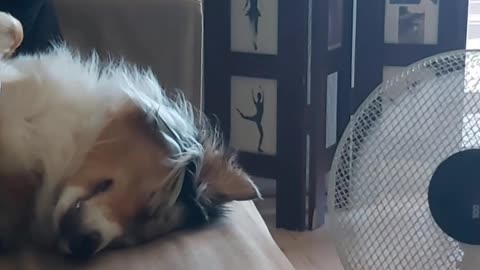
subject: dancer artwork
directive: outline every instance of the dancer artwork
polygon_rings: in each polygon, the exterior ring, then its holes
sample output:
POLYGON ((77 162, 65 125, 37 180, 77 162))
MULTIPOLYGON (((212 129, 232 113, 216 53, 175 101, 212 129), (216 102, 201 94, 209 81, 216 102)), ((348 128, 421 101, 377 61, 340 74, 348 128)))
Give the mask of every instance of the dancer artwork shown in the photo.
POLYGON ((259 54, 276 55, 278 51, 278 0, 236 0, 231 1, 230 12, 230 41, 231 51, 235 52, 246 53, 259 54))
POLYGON ((242 152, 257 154, 274 156, 277 152, 277 84, 276 80, 260 78, 237 76, 232 76, 231 80, 230 101, 230 135, 229 142, 230 146, 242 152))
POLYGON ((262 89, 262 91, 257 93, 256 97, 255 99, 254 91, 253 89, 251 90, 252 102, 254 103, 256 110, 255 114, 251 115, 247 115, 243 113, 240 109, 236 108, 237 112, 239 113, 242 118, 248 121, 251 121, 256 124, 257 129, 259 134, 259 139, 257 149, 258 152, 263 153, 262 146, 264 135, 263 127, 262 123, 264 111, 264 93, 262 89))
POLYGON ((257 42, 258 32, 259 20, 261 16, 261 14, 259 8, 259 0, 246 0, 245 9, 245 16, 247 16, 253 30, 254 37, 253 38, 253 42, 254 50, 256 51, 258 50, 258 46, 257 42))

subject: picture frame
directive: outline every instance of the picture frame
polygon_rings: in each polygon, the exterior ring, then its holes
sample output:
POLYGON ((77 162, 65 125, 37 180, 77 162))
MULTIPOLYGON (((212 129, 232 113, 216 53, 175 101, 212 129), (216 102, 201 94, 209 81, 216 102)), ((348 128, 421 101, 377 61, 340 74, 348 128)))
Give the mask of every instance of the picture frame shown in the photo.
POLYGON ((438 43, 439 21, 440 4, 441 0, 386 0, 384 34, 384 42, 387 44, 406 44, 429 45, 434 45, 438 43))
MULTIPOLYGON (((383 29, 384 34, 383 45, 383 58, 379 58, 374 64, 382 71, 383 66, 407 66, 421 59, 447 51, 461 49, 465 49, 467 37, 466 37, 468 6, 468 1, 421 0, 416 0, 416 4, 412 4, 414 0, 386 0, 384 3, 384 16, 382 16, 385 21, 383 29), (425 31, 418 31, 424 34, 418 34, 410 33, 408 37, 399 38, 400 18, 400 8, 403 7, 404 14, 415 13, 415 9, 419 11, 419 5, 423 12, 423 27, 425 31), (411 11, 405 13, 405 6, 411 11), (392 18, 392 12, 396 14, 392 18)), ((372 46, 369 35, 365 38, 366 46, 372 46)), ((368 65, 371 66, 373 62, 369 61, 368 65)), ((401 30, 404 33, 409 31, 401 30)), ((410 20, 405 19, 406 23, 410 20)), ((375 21, 380 20, 377 17, 375 21)))
POLYGON ((230 135, 230 146, 241 151, 261 155, 275 156, 277 151, 277 81, 272 79, 259 78, 243 76, 231 76, 231 88, 230 135))
POLYGON ((247 0, 243 1, 237 0, 231 0, 230 9, 230 27, 231 25, 230 37, 231 51, 235 52, 256 54, 275 55, 278 53, 278 0, 247 0))

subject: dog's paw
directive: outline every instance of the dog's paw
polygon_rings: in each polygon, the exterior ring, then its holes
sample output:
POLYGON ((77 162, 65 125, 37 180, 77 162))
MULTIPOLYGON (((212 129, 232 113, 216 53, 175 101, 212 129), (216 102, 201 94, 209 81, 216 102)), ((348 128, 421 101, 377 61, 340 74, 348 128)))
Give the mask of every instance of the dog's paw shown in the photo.
POLYGON ((24 37, 23 34, 23 28, 20 22, 15 18, 9 14, 4 12, 0 12, 0 58, 10 57, 20 45, 22 42, 24 37))

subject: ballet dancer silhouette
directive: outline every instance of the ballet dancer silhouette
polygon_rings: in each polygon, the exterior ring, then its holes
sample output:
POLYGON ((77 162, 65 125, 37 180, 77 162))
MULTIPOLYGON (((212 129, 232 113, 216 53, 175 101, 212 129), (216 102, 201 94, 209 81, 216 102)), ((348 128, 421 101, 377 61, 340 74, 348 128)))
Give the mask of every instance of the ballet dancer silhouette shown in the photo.
POLYGON ((257 95, 257 99, 255 99, 254 92, 252 88, 251 93, 253 102, 256 108, 256 112, 255 114, 251 116, 247 116, 243 113, 237 108, 236 109, 237 111, 243 119, 251 121, 255 123, 257 127, 260 136, 258 144, 257 151, 262 153, 263 151, 261 147, 262 147, 263 139, 264 135, 262 123, 263 116, 264 110, 264 94, 262 89, 262 93, 258 92, 257 95))
POLYGON ((259 10, 259 5, 258 0, 246 0, 245 8, 244 8, 246 12, 245 14, 248 18, 253 28, 254 34, 254 36, 253 45, 256 52, 258 50, 257 41, 258 29, 259 19, 261 16, 261 14, 259 10))

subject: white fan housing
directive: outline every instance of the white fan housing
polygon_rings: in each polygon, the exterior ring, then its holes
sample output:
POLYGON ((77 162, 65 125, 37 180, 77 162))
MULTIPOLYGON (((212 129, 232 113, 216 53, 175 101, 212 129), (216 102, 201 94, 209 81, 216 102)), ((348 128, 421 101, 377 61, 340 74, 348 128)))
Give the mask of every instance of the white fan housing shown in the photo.
MULTIPOLYGON (((456 240, 451 232, 442 228, 432 214, 432 202, 428 198, 433 176, 441 164, 453 155, 469 149, 480 149, 480 51, 456 51, 434 56, 409 66, 398 76, 385 82, 372 92, 352 117, 338 145, 328 180, 328 208, 327 223, 337 244, 338 252, 345 270, 467 270, 480 269, 480 248, 474 244, 456 240)), ((457 198, 444 195, 457 188, 462 179, 450 177, 441 193, 437 193, 445 203, 457 198)), ((478 222, 478 236, 480 236, 480 222, 472 217, 473 226, 478 222)), ((455 202, 444 211, 454 212, 455 202)), ((480 177, 477 181, 470 179, 470 183, 480 183, 480 177)), ((466 217, 471 214, 469 208, 465 212, 466 217)), ((480 189, 476 196, 480 200, 480 189)), ((465 226, 459 222, 457 227, 465 226)), ((477 168, 480 172, 480 161, 477 168)))

